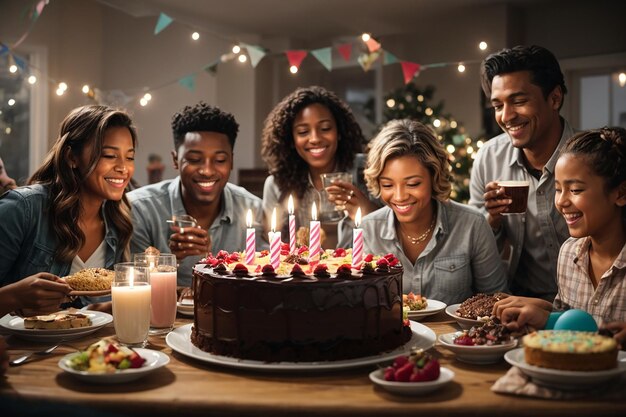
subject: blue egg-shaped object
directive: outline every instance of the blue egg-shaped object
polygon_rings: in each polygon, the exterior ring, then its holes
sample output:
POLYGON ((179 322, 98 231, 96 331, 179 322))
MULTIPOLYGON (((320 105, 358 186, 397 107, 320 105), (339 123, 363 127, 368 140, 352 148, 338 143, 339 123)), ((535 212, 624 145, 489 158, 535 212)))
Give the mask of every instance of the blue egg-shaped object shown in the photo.
POLYGON ((564 312, 556 321, 554 326, 554 330, 565 330, 580 331, 597 332, 598 328, 596 321, 589 313, 579 309, 572 309, 564 312))

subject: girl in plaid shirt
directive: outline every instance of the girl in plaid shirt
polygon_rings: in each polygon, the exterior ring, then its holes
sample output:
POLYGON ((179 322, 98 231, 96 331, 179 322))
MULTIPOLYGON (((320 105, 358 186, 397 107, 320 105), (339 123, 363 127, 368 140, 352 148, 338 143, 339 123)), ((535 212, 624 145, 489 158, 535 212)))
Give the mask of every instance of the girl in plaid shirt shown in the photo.
POLYGON ((626 346, 626 130, 622 128, 605 128, 577 133, 567 143, 560 156, 555 168, 555 205, 566 220, 571 237, 561 247, 558 262, 557 275, 558 293, 553 304, 541 300, 521 297, 510 297, 499 302, 494 307, 494 314, 510 327, 516 329, 526 325, 536 328, 552 328, 561 311, 571 309, 582 309, 591 314, 599 325, 613 334, 622 347, 626 346))

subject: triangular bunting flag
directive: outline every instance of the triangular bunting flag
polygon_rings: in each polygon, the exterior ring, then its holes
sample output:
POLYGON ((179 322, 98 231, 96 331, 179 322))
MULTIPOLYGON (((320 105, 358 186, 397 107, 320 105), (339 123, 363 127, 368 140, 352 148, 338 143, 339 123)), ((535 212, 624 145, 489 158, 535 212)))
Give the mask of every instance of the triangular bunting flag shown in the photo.
POLYGON ((46 5, 46 0, 40 0, 35 7, 32 14, 32 20, 34 21, 38 19, 38 18, 41 14, 43 10, 46 5))
POLYGON ((369 39, 369 40, 365 42, 367 46, 370 53, 377 51, 381 48, 381 44, 372 38, 369 39))
POLYGON ((303 50, 289 50, 291 51, 286 51, 285 53, 288 59, 290 66, 294 66, 298 69, 301 63, 308 53, 307 51, 303 50))
POLYGON ((404 77, 405 84, 409 83, 415 76, 419 74, 420 66, 421 68, 420 64, 410 62, 403 61, 401 64, 404 77))
POLYGON ((179 84, 193 92, 194 90, 195 92, 195 75, 190 75, 188 76, 183 78, 178 81, 179 84))
POLYGON ((5 45, 1 43, 0 44, 0 57, 9 51, 9 48, 5 45))
POLYGON ((17 56, 13 55, 12 55, 15 65, 16 65, 23 71, 27 70, 26 69, 26 64, 24 60, 17 56))
POLYGON ((242 44, 243 47, 245 47, 247 51, 250 58, 250 62, 253 68, 257 68, 256 67, 266 54, 265 50, 257 46, 252 45, 242 44))
POLYGON ((154 35, 158 34, 168 26, 172 23, 173 19, 164 13, 160 13, 157 23, 154 29, 154 35))
POLYGON ((317 58, 320 62, 328 71, 332 71, 332 52, 330 47, 326 47, 311 51, 311 54, 317 58))
POLYGON ((215 75, 217 71, 217 67, 219 60, 208 65, 203 68, 204 71, 212 75, 215 75))
POLYGON ((336 47, 338 51, 346 62, 350 61, 351 57, 352 49, 352 44, 350 43, 340 45, 336 47))
POLYGON ((383 61, 384 65, 392 64, 395 63, 399 62, 398 58, 396 56, 389 52, 385 50, 383 54, 383 61))
POLYGON ((361 66, 362 66, 363 70, 367 72, 371 68, 374 63, 380 56, 380 51, 376 51, 378 52, 368 53, 370 54, 364 53, 358 57, 358 61, 361 66))

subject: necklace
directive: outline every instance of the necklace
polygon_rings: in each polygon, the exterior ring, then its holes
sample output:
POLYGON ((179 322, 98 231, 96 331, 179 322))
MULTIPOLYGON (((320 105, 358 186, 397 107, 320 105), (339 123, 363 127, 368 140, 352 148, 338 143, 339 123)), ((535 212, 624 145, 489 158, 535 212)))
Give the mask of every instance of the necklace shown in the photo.
POLYGON ((435 219, 434 217, 428 229, 423 233, 417 237, 412 237, 406 233, 406 237, 410 240, 411 244, 416 245, 416 244, 424 241, 432 231, 434 227, 435 223, 435 219))

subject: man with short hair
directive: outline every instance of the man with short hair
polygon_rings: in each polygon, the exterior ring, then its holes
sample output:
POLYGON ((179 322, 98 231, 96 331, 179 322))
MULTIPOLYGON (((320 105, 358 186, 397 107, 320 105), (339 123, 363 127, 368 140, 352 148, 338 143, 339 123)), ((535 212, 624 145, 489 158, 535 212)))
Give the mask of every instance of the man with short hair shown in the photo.
POLYGON ((559 114, 567 90, 559 64, 554 55, 546 49, 538 46, 517 46, 510 49, 505 49, 487 57, 481 65, 482 86, 495 111, 495 118, 504 133, 485 143, 477 154, 471 174, 470 191, 470 204, 484 211, 500 246, 506 239, 511 245, 511 255, 509 265, 509 287, 515 295, 537 297, 552 301, 557 293, 556 268, 560 246, 569 236, 565 220, 555 208, 554 168, 561 148, 574 132, 567 122, 559 114), (497 184, 498 180, 528 181, 530 185, 526 212, 522 214, 507 214, 510 199, 504 197, 504 189, 497 184))
POLYGON ((172 125, 175 148, 172 152, 174 166, 181 174, 173 180, 167 180, 140 188, 129 193, 128 197, 131 204, 134 230, 130 248, 134 253, 142 252, 149 246, 154 246, 161 251, 174 253, 179 261, 178 286, 191 286, 193 266, 210 251, 225 250, 231 252, 244 250, 246 238, 246 211, 252 209, 254 226, 256 230, 257 250, 266 249, 267 243, 262 231, 263 217, 262 200, 243 188, 227 182, 233 166, 233 150, 239 126, 232 115, 201 102, 194 106, 188 106, 173 116, 172 125), (195 227, 170 226, 166 221, 174 216, 189 215, 198 223, 195 227))

